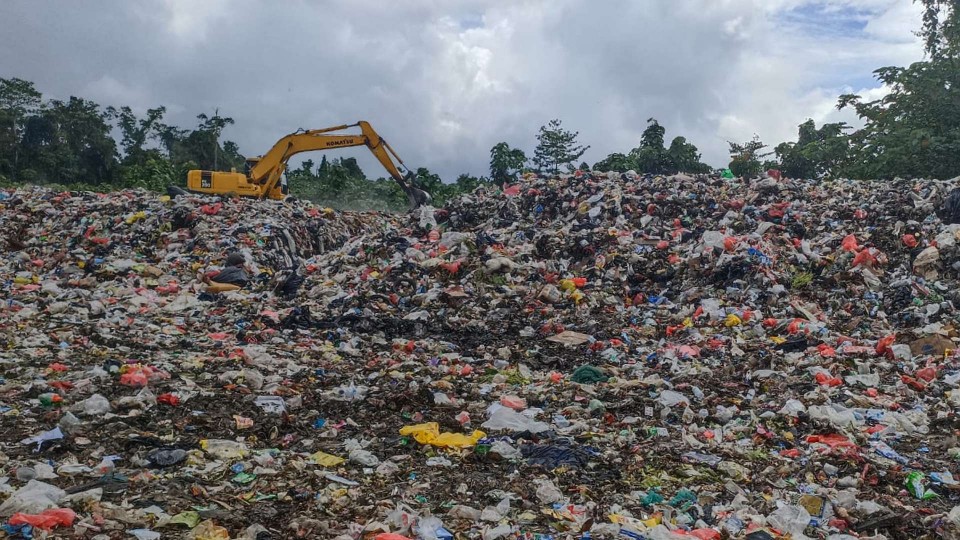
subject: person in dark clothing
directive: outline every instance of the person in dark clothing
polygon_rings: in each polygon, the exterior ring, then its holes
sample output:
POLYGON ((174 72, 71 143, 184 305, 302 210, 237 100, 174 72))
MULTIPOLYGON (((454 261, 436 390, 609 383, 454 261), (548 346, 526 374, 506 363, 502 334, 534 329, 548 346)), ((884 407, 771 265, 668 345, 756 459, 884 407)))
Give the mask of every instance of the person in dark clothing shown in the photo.
POLYGON ((209 285, 212 292, 218 292, 230 290, 234 290, 245 287, 249 283, 250 278, 246 268, 246 261, 242 254, 234 252, 228 255, 223 269, 215 274, 204 277, 203 281, 209 285))

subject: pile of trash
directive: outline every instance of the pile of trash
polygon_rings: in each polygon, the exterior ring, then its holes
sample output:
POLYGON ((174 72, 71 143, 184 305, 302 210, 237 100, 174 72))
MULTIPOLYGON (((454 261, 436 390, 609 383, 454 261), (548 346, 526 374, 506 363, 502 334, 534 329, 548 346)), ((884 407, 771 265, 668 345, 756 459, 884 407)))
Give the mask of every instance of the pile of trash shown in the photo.
POLYGON ((0 321, 0 465, 0 517, 7 537, 122 538, 262 539, 271 538, 400 539, 625 538, 642 539, 907 538, 960 535, 960 451, 955 410, 960 406, 960 356, 956 352, 960 273, 960 227, 943 207, 957 181, 829 182, 579 172, 558 177, 527 176, 512 186, 479 189, 440 208, 425 207, 409 215, 335 212, 306 203, 187 196, 174 199, 145 192, 62 193, 36 188, 0 191, 0 271, 6 294, 0 321), (234 253, 243 254, 252 282, 238 291, 211 293, 204 280, 234 253))

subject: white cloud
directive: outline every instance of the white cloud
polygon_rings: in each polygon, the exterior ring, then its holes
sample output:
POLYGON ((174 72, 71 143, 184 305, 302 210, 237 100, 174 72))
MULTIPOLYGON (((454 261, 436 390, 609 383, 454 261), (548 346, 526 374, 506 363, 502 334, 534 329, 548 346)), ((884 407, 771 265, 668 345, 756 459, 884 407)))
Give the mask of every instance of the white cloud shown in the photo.
MULTIPOLYGON (((568 0, 503 2, 494 0, 381 2, 373 0, 309 2, 155 0, 151 2, 104 1, 93 8, 64 0, 9 0, 0 5, 0 17, 11 22, 0 55, 0 76, 28 78, 52 98, 80 93, 105 105, 168 106, 168 121, 192 128, 196 114, 217 108, 237 121, 226 133, 247 154, 259 154, 286 132, 366 119, 375 125, 411 166, 426 166, 452 180, 460 172, 485 174, 491 145, 503 140, 532 152, 538 127, 556 116, 592 147, 584 158, 591 162, 636 145, 649 117, 657 118, 671 136, 682 135, 699 146, 708 163, 724 165, 728 140, 744 140, 757 133, 770 144, 796 137, 796 126, 807 117, 820 121, 851 117, 849 111, 835 112, 836 96, 853 88, 876 92, 870 71, 882 65, 903 65, 922 57, 913 29, 919 24, 917 7, 909 0, 687 0, 655 2, 568 0)), ((341 154, 358 156, 370 174, 381 174, 378 165, 360 149, 341 154)))

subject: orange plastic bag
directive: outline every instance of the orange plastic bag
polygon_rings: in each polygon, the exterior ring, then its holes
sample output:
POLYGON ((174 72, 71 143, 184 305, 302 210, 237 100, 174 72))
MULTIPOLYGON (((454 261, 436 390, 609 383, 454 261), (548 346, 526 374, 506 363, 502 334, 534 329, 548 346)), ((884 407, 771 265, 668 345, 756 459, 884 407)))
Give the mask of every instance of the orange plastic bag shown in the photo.
POLYGON ((45 530, 49 530, 59 526, 71 526, 76 518, 76 514, 72 509, 64 508, 54 508, 45 510, 39 514, 33 514, 15 513, 9 520, 9 525, 29 525, 33 527, 45 530))

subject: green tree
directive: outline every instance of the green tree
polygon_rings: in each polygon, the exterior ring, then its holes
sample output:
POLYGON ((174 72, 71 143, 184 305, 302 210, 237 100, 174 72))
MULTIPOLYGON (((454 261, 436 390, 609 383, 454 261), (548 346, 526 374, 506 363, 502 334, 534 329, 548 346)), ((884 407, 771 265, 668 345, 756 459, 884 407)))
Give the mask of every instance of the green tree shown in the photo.
POLYGON ((26 166, 21 169, 20 174, 24 180, 41 182, 107 184, 112 183, 117 177, 117 159, 116 144, 110 135, 109 115, 95 103, 78 97, 70 97, 67 102, 53 100, 44 105, 36 115, 29 118, 25 126, 21 148, 26 166))
POLYGON ((492 181, 499 186, 502 186, 513 179, 516 174, 523 168, 527 161, 527 158, 523 151, 519 149, 512 148, 505 142, 500 142, 491 148, 490 154, 491 158, 490 165, 490 172, 492 181))
POLYGON ((635 169, 635 161, 625 154, 619 153, 612 153, 602 160, 594 164, 593 170, 601 172, 606 172, 611 171, 622 172, 635 169))
POLYGON ((603 171, 613 171, 624 172, 630 170, 642 173, 655 174, 675 173, 679 172, 702 173, 710 171, 710 167, 700 161, 700 154, 695 146, 687 142, 685 138, 680 136, 674 138, 669 149, 664 147, 665 128, 654 118, 648 118, 648 124, 641 137, 640 145, 632 150, 626 155, 619 153, 610 154, 607 158, 595 164, 595 169, 603 171))
POLYGON ((731 158, 729 168, 734 175, 738 177, 751 177, 759 175, 763 171, 764 163, 761 159, 772 154, 769 152, 761 152, 767 146, 760 141, 759 136, 755 135, 752 139, 744 143, 736 143, 728 141, 731 158))
POLYGON ((661 149, 664 147, 665 128, 654 118, 648 118, 648 124, 641 136, 641 141, 640 148, 661 149))
POLYGON ((35 89, 33 83, 17 78, 6 79, 0 78, 0 175, 15 177, 21 165, 21 145, 24 127, 28 118, 36 114, 42 103, 42 94, 35 89))
POLYGON ((464 174, 459 175, 454 184, 455 190, 457 194, 461 194, 473 192, 476 189, 482 185, 488 184, 487 179, 481 178, 464 173, 464 174))
POLYGON ((649 118, 647 126, 642 134, 640 146, 632 150, 630 155, 635 164, 634 169, 638 172, 653 174, 661 174, 667 172, 668 167, 664 145, 665 128, 654 118, 649 118))
POLYGON ((107 111, 108 115, 116 119, 122 137, 120 143, 124 156, 123 165, 139 165, 145 163, 149 156, 145 146, 150 139, 160 140, 161 130, 165 127, 162 123, 162 118, 166 111, 165 107, 160 107, 148 109, 145 118, 138 119, 130 107, 124 106, 119 109, 108 107, 107 111))
POLYGON ((897 176, 947 178, 960 175, 960 12, 956 0, 919 0, 923 7, 923 23, 918 35, 924 40, 926 59, 904 67, 882 67, 874 71, 876 78, 891 90, 881 99, 864 102, 860 96, 849 94, 839 96, 838 109, 852 107, 865 124, 850 136, 851 156, 843 171, 845 175, 861 178, 889 178, 897 176))
POLYGON ((849 141, 843 131, 849 127, 844 123, 826 123, 818 129, 811 118, 798 126, 798 142, 783 142, 774 149, 779 162, 778 166, 785 176, 792 178, 819 178, 841 169, 846 162, 849 152, 849 141))
POLYGON ((666 150, 665 157, 666 168, 668 172, 675 173, 679 172, 698 173, 708 173, 711 169, 709 165, 701 162, 701 156, 696 146, 687 142, 686 137, 678 136, 671 141, 670 147, 666 150))
POLYGON ((435 206, 442 206, 453 193, 454 189, 451 185, 444 184, 440 176, 430 171, 427 168, 421 167, 415 171, 415 181, 418 186, 432 195, 435 206))
POLYGON ((537 136, 538 144, 535 150, 533 161, 541 171, 545 171, 557 174, 561 166, 567 166, 581 158, 589 147, 576 144, 579 132, 573 132, 563 129, 560 119, 553 119, 546 125, 541 127, 537 136))

